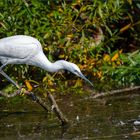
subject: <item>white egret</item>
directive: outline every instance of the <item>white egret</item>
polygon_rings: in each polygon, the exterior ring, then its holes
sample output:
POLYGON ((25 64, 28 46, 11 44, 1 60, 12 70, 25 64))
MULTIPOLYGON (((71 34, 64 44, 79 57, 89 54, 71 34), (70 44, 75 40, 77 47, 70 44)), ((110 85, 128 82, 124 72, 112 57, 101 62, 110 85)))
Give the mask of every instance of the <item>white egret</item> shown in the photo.
POLYGON ((6 78, 13 84, 17 87, 19 87, 17 83, 12 80, 3 70, 4 67, 9 64, 24 64, 36 66, 41 68, 49 72, 56 72, 62 69, 63 69, 67 70, 80 77, 89 83, 93 86, 93 85, 81 72, 77 65, 73 63, 63 60, 59 60, 53 63, 50 62, 47 58, 43 52, 42 47, 39 41, 36 39, 30 36, 22 35, 16 35, 14 36, 8 37, 0 39, 0 61, 2 64, 2 66, 0 68, 0 73, 6 78))

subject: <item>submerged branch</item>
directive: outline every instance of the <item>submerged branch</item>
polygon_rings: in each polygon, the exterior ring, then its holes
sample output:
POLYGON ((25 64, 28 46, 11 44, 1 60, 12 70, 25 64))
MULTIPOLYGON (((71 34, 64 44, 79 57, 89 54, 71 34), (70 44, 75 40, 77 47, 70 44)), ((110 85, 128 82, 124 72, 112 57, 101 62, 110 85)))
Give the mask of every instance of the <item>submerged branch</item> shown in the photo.
MULTIPOLYGON (((33 92, 25 91, 25 92, 24 94, 32 98, 32 100, 36 102, 37 103, 47 111, 51 112, 53 107, 53 110, 56 115, 61 122, 63 126, 64 125, 68 124, 68 120, 63 114, 60 110, 52 94, 48 93, 48 98, 51 105, 51 107, 48 107, 50 106, 46 104, 40 97, 36 96, 35 95, 33 92)), ((9 98, 12 97, 19 95, 20 95, 22 88, 19 89, 15 92, 11 94, 8 94, 0 91, 0 96, 7 97, 9 98)))
MULTIPOLYGON (((34 99, 31 97, 33 101, 35 101, 37 103, 48 112, 50 112, 51 111, 49 106, 39 97, 34 95, 35 98, 34 99)), ((34 94, 34 93, 33 92, 33 94, 34 94)), ((31 94, 31 96, 32 96, 32 95, 31 94)))
POLYGON ((47 91, 48 98, 52 106, 52 109, 60 120, 61 120, 62 125, 64 125, 68 124, 68 122, 67 118, 63 115, 58 106, 52 94, 48 92, 47 91))
MULTIPOLYGON (((140 86, 136 86, 134 87, 126 88, 122 89, 114 90, 106 92, 103 92, 92 95, 93 96, 90 98, 96 99, 103 98, 115 95, 124 94, 125 93, 126 94, 130 94, 131 91, 134 91, 132 92, 139 90, 140 90, 140 86)), ((132 94, 132 93, 131 92, 131 94, 132 94)))
POLYGON ((61 123, 63 126, 67 124, 68 124, 68 120, 63 114, 60 110, 53 96, 53 95, 48 92, 47 93, 49 101, 51 105, 51 108, 40 98, 39 97, 34 95, 34 93, 31 94, 31 92, 27 93, 30 94, 30 95, 34 101, 36 101, 40 106, 41 104, 41 108, 42 107, 46 110, 50 112, 53 110, 56 115, 61 122, 61 123))

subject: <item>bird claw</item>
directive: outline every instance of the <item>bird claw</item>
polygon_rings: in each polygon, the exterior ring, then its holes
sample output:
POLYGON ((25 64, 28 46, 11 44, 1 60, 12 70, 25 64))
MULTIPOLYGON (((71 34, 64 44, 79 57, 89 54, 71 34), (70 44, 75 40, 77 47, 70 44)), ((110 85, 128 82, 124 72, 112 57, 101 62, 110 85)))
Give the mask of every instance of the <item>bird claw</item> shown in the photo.
POLYGON ((27 92, 25 88, 22 87, 20 91, 19 95, 24 96, 26 92, 27 92))
POLYGON ((16 85, 16 88, 19 89, 20 89, 20 87, 17 83, 16 85))
POLYGON ((20 88, 20 93, 19 94, 20 96, 24 96, 26 94, 30 96, 31 97, 33 101, 37 101, 35 100, 37 99, 33 92, 29 92, 23 87, 20 88))

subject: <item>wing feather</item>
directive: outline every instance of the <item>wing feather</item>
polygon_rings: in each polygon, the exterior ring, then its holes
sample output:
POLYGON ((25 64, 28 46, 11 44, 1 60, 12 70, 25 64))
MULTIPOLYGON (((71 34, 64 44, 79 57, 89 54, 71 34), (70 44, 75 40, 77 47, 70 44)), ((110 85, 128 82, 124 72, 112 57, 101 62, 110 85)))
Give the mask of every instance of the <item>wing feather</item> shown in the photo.
POLYGON ((36 39, 32 37, 28 36, 21 35, 17 35, 17 36, 8 37, 6 38, 0 39, 0 56, 3 57, 15 58, 22 59, 27 58, 27 57, 36 55, 39 51, 42 51, 42 48, 40 42, 36 39))

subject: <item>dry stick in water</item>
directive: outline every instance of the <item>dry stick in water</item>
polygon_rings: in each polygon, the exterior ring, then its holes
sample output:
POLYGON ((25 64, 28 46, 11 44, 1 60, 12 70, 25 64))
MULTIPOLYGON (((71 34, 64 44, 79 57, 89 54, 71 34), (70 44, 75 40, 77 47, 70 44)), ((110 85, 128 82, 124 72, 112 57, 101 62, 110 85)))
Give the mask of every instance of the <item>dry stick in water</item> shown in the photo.
POLYGON ((57 116, 61 121, 62 125, 67 125, 68 123, 68 119, 63 115, 58 106, 52 94, 48 92, 47 91, 48 98, 52 106, 53 111, 54 111, 57 116))
MULTIPOLYGON (((68 123, 68 119, 63 115, 58 106, 52 94, 48 93, 46 94, 48 94, 48 98, 53 109, 53 110, 60 121, 61 121, 62 125, 67 125, 68 123)), ((35 96, 33 92, 26 91, 26 95, 27 95, 33 98, 31 99, 33 100, 46 110, 49 111, 51 111, 50 107, 40 98, 37 96, 35 96)), ((20 95, 21 89, 21 88, 15 92, 11 94, 7 94, 0 91, 0 96, 9 97, 7 98, 13 97, 19 95, 20 95)))
MULTIPOLYGON (((61 122, 61 123, 63 126, 68 124, 68 120, 63 114, 59 108, 52 94, 48 92, 47 91, 48 98, 50 102, 52 109, 49 109, 49 108, 44 102, 42 99, 34 95, 32 96, 35 96, 34 101, 35 101, 42 106, 45 110, 49 111, 53 110, 58 118, 61 122)), ((32 94, 34 94, 33 92, 32 94)))

